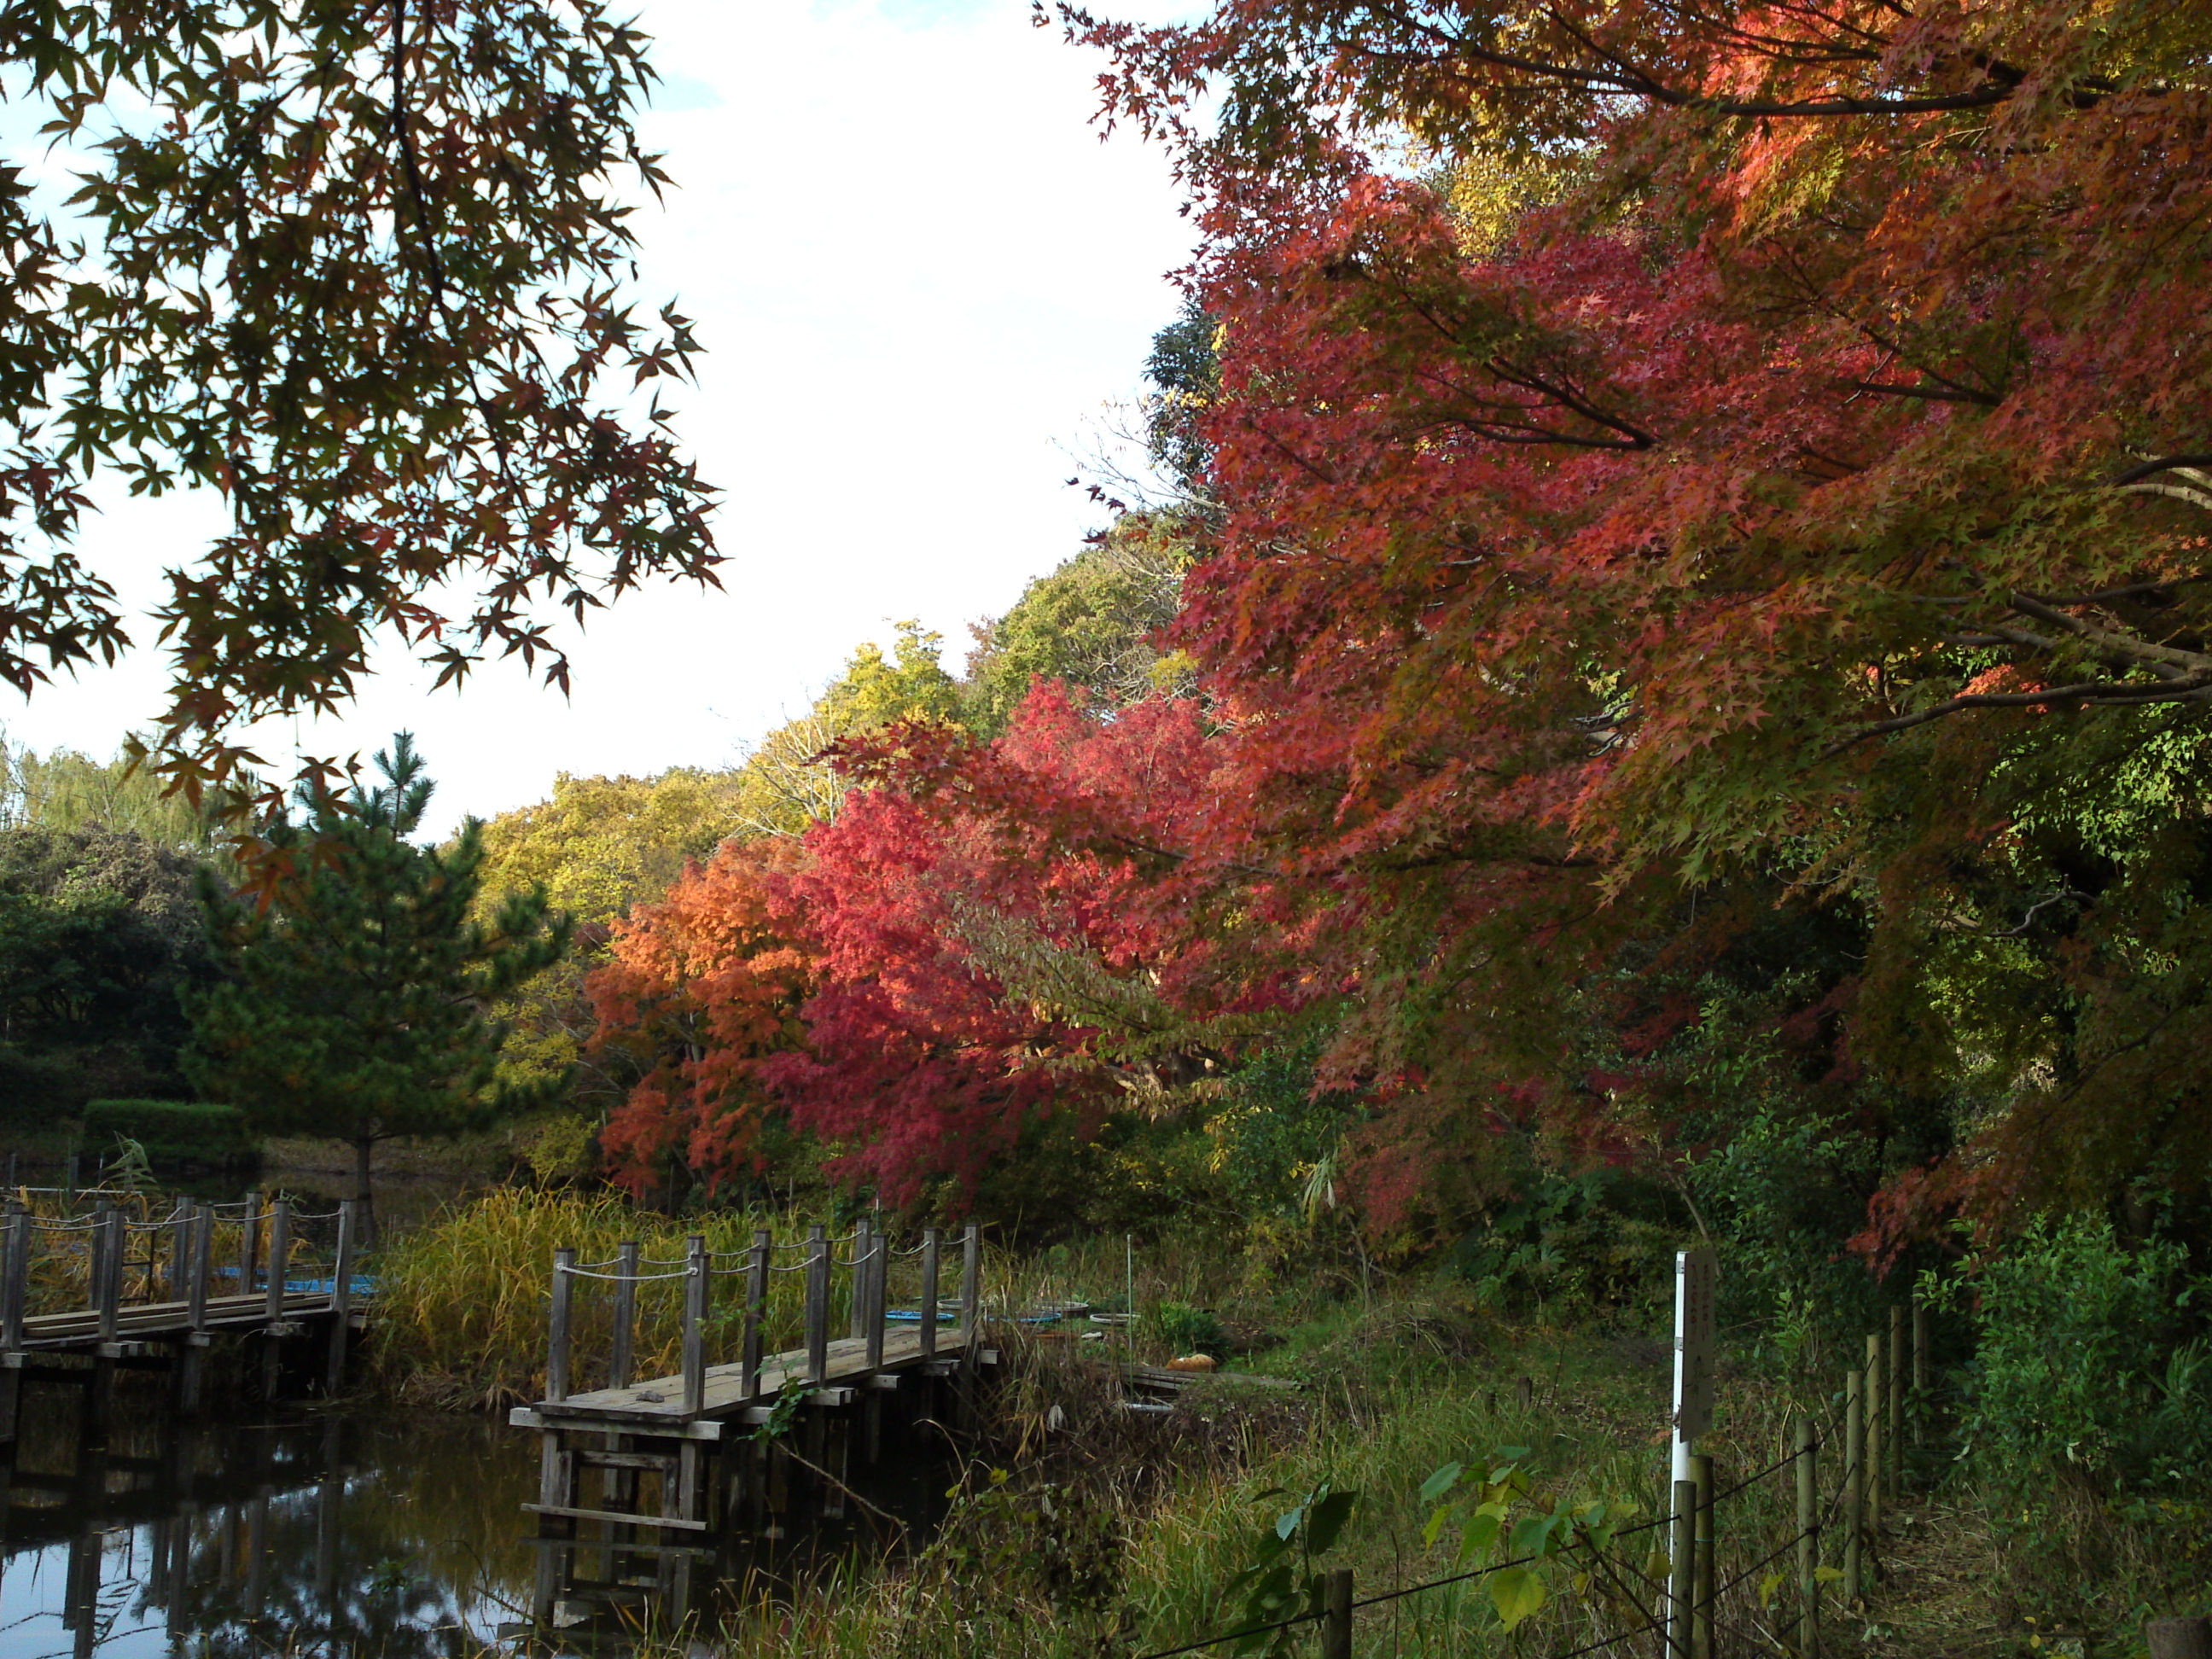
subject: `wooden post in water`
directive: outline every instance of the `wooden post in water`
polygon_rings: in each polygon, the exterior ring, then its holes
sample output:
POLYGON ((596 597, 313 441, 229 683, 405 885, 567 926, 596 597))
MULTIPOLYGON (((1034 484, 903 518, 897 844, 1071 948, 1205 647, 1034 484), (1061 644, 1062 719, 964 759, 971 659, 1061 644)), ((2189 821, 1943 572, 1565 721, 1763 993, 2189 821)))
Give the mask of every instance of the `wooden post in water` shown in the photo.
POLYGON ((687 1416, 696 1416, 703 1410, 705 1382, 704 1324, 708 1314, 711 1262, 703 1235, 688 1237, 681 1349, 684 1409, 687 1416))
POLYGON ((872 1222, 869 1217, 863 1214, 855 1224, 850 1275, 849 1337, 857 1340, 864 1338, 866 1331, 866 1286, 871 1264, 872 1222))
POLYGON ((608 1387, 614 1389, 629 1388, 633 1379, 635 1334, 640 1246, 636 1240, 625 1240, 618 1243, 615 1294, 613 1306, 613 1332, 608 1387))
POLYGON ((826 1381, 830 1268, 830 1249, 824 1228, 817 1224, 809 1228, 809 1252, 805 1284, 805 1376, 808 1381, 817 1384, 826 1381))
POLYGON ((208 1343, 207 1311, 216 1213, 211 1205, 196 1206, 192 1219, 185 1297, 189 1328, 179 1352, 177 1377, 179 1410, 190 1417, 201 1410, 205 1348, 208 1343))
POLYGON ((573 1248, 560 1247, 555 1251, 549 1322, 549 1347, 546 1394, 546 1403, 561 1403, 568 1394, 570 1321, 574 1278, 570 1271, 576 1255, 573 1248))
POLYGON ((1867 1338, 1863 1425, 1864 1487, 1866 1495, 1865 1523, 1870 1547, 1879 1540, 1883 1498, 1882 1473, 1883 1383, 1882 1343, 1881 1335, 1876 1332, 1867 1338))
POLYGON ((1899 1302, 1890 1310, 1887 1387, 1887 1419, 1886 1441, 1888 1467, 1888 1498, 1893 1503, 1903 1501, 1905 1366, 1906 1340, 1906 1308, 1899 1302))
POLYGON ((1796 1424, 1796 1559, 1801 1620, 1796 1650, 1797 1659, 1819 1659, 1819 1510, 1817 1495, 1817 1430, 1811 1414, 1801 1413, 1796 1424))
POLYGON ((1847 1607, 1860 1601, 1863 1591, 1864 1500, 1863 1441, 1864 1372, 1856 1368, 1846 1375, 1844 1486, 1844 1523, 1845 1530, 1842 1591, 1847 1607))
POLYGON ((289 1267, 290 1218, 289 1203, 282 1199, 271 1202, 264 1313, 265 1324, 263 1363, 263 1400, 274 1401, 281 1392, 283 1341, 280 1328, 283 1320, 286 1280, 289 1267))
POLYGON ((749 1254, 744 1315, 740 1358, 740 1395, 749 1400, 758 1392, 763 1354, 764 1316, 769 1279, 772 1235, 769 1229, 756 1229, 749 1254))
POLYGON ((939 1290, 941 1230, 933 1226, 925 1231, 921 1261, 920 1352, 925 1359, 933 1357, 937 1347, 938 1303, 939 1290))
POLYGON ((333 1285, 331 1298, 331 1334, 325 1379, 325 1393, 335 1394, 343 1388, 349 1337, 350 1303, 356 1232, 356 1200, 349 1199, 340 1200, 333 1285))

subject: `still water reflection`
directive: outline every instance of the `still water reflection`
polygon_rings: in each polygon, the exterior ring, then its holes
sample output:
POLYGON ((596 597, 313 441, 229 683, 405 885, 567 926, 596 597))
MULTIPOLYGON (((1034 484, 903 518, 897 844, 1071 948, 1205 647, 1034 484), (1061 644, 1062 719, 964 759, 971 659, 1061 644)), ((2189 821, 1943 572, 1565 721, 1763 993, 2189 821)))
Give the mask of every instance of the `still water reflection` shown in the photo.
MULTIPOLYGON (((538 1553, 520 1509, 536 1485, 534 1437, 485 1419, 245 1408, 246 1415, 191 1426, 172 1419, 153 1377, 143 1393, 126 1389, 106 1446, 85 1442, 77 1388, 65 1380, 26 1382, 20 1442, 4 1491, 4 1570, 0 1570, 0 1659, 334 1653, 447 1659, 480 1653, 526 1614, 538 1553)), ((790 1584, 840 1558, 890 1548, 931 1518, 944 1486, 942 1465, 910 1456, 855 1478, 874 1510, 898 1517, 896 1523, 836 1502, 741 1513, 701 1565, 693 1605, 710 1620, 730 1610, 732 1585, 790 1584)), ((651 1613, 633 1601, 629 1619, 651 1613)))

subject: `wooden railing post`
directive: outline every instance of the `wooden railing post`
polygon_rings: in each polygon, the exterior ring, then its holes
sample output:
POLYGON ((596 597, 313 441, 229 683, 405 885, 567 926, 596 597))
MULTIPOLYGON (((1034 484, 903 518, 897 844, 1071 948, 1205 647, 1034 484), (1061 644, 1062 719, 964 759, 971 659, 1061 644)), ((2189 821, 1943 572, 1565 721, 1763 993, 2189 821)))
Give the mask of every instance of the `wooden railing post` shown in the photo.
POLYGON ((1931 1405, 1928 1333, 1928 1309, 1915 1298, 1911 1309, 1911 1372, 1915 1406, 1914 1417, 1914 1437, 1916 1444, 1924 1444, 1931 1405))
POLYGON ((556 1405, 566 1399, 568 1392, 570 1316, 573 1291, 572 1267, 576 1256, 574 1249, 562 1246, 555 1251, 550 1312, 546 1402, 556 1405))
POLYGON ((749 1254, 744 1320, 740 1360, 740 1397, 749 1400, 758 1391, 764 1338, 763 1331, 773 1240, 769 1229, 756 1229, 749 1254))
POLYGON ((335 1394, 343 1387, 349 1337, 350 1297, 356 1234, 356 1200, 349 1199, 340 1200, 333 1285, 330 1302, 331 1328, 325 1380, 325 1393, 335 1394))
POLYGON ((1842 1592, 1847 1607, 1861 1600, 1863 1588, 1864 1503, 1863 1439, 1864 1372, 1856 1368, 1846 1375, 1844 1486, 1844 1524, 1845 1531, 1842 1592))
POLYGON ((289 1262, 289 1206, 281 1198, 271 1204, 269 1243, 267 1288, 264 1304, 264 1317, 272 1323, 283 1319, 286 1280, 289 1262))
POLYGON ((941 1229, 932 1227, 925 1230, 921 1261, 920 1353, 927 1359, 936 1352, 941 1246, 941 1229))
POLYGON ((1354 1582, 1352 1569, 1344 1567, 1329 1570, 1323 1575, 1322 1617, 1320 1624, 1322 1659, 1352 1659, 1354 1582))
POLYGON ((1817 1430, 1811 1414, 1800 1413, 1796 1425, 1796 1486, 1797 1530, 1796 1552, 1800 1612, 1800 1622, 1796 1649, 1797 1659, 1819 1659, 1819 1509, 1817 1493, 1817 1430))
POLYGON ((31 1218, 20 1202, 9 1202, 6 1219, 6 1255, 3 1280, 0 1280, 0 1349, 13 1357, 23 1352, 23 1326, 27 1300, 27 1276, 33 1236, 31 1218))
POLYGON ((804 1338, 806 1358, 806 1381, 818 1384, 826 1381, 828 1364, 828 1319, 830 1285, 830 1249, 824 1227, 819 1224, 810 1227, 805 1295, 804 1338))
POLYGON ((866 1362, 871 1370, 879 1369, 883 1364, 887 1322, 887 1293, 890 1259, 888 1234, 879 1230, 872 1233, 872 1244, 870 1267, 866 1280, 866 1362))
POLYGON ((244 1213, 241 1221, 240 1294, 251 1295, 255 1288, 255 1280, 258 1267, 261 1237, 261 1194, 258 1189, 251 1189, 246 1195, 244 1213))
POLYGON ((164 1300, 179 1304, 185 1300, 191 1255, 193 1207, 190 1200, 179 1198, 171 1216, 169 1266, 164 1300))
POLYGON ((100 1338, 103 1342, 115 1341, 118 1329, 123 1250, 125 1243, 123 1212, 111 1203, 104 1203, 98 1212, 94 1237, 97 1241, 90 1265, 94 1283, 94 1294, 100 1338))
POLYGON ((694 1417, 703 1410, 705 1379, 704 1323, 708 1314, 711 1264, 704 1236, 692 1235, 687 1240, 686 1271, 682 1338, 682 1366, 684 1413, 694 1417))
POLYGON ((981 1292, 980 1276, 980 1228, 978 1224, 971 1222, 966 1224, 963 1243, 962 1305, 961 1329, 964 1342, 971 1347, 979 1340, 981 1292))
POLYGON ((608 1387, 615 1389, 628 1388, 632 1382, 640 1246, 636 1240, 626 1240, 618 1243, 616 1286, 613 1307, 613 1332, 608 1387))
POLYGON ((193 1218, 193 1237, 186 1294, 188 1319, 191 1333, 204 1335, 207 1327, 207 1310, 216 1214, 211 1205, 197 1206, 193 1218))
POLYGON ((854 1340, 863 1339, 866 1329, 867 1281, 870 1270, 872 1228, 870 1218, 864 1215, 855 1223, 850 1275, 849 1337, 854 1340))

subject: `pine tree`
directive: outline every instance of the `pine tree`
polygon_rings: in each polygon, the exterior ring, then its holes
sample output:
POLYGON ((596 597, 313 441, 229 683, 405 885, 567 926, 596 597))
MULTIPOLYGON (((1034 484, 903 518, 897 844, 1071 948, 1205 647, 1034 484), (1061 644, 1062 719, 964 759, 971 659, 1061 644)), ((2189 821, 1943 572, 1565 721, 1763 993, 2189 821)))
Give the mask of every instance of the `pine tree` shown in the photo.
POLYGON ((569 918, 551 914, 543 888, 510 894, 487 922, 471 919, 483 860, 480 823, 471 818, 444 848, 411 843, 434 789, 408 732, 374 760, 383 784, 340 797, 300 795, 301 818, 269 825, 260 858, 275 858, 285 872, 267 904, 252 903, 204 870, 200 893, 224 976, 196 1006, 186 1072, 206 1096, 236 1103, 258 1130, 342 1138, 356 1147, 357 1192, 367 1207, 374 1143, 392 1137, 462 1133, 532 1103, 538 1091, 501 1084, 496 1072, 503 1028, 487 1017, 488 1006, 561 957, 569 940, 569 918))

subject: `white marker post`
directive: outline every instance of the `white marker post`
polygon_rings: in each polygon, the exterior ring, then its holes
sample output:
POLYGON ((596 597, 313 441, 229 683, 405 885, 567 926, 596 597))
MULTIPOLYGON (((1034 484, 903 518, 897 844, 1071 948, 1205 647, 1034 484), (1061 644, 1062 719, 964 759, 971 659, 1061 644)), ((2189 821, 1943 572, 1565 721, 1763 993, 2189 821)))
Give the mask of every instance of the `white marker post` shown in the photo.
POLYGON ((1692 1460, 1697 1438, 1710 1431, 1713 1402, 1715 1256, 1709 1249, 1678 1252, 1675 1314, 1674 1381, 1669 1492, 1670 1569, 1668 1586, 1667 1646, 1673 1659, 1691 1659, 1696 1639, 1694 1601, 1698 1592, 1696 1521, 1684 1508, 1694 1489, 1692 1460))

